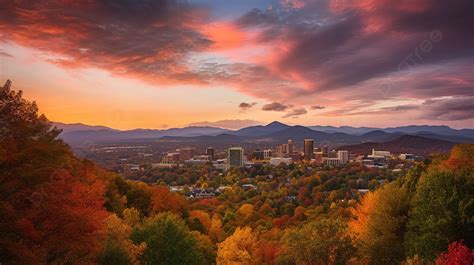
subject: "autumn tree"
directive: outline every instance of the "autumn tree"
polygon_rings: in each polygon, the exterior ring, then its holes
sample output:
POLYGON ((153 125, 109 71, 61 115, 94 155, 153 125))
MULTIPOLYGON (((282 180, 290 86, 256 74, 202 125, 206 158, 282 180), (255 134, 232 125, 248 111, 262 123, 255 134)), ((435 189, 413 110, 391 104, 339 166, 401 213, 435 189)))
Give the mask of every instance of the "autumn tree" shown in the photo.
POLYGON ((455 146, 448 159, 431 165, 418 182, 413 200, 413 207, 410 212, 406 245, 410 256, 419 255, 426 259, 433 259, 448 247, 449 242, 463 240, 469 248, 474 246, 474 202, 473 198, 474 190, 474 145, 470 144, 455 146))
POLYGON ((147 184, 142 182, 134 183, 128 183, 129 189, 125 192, 127 203, 127 208, 134 208, 140 211, 142 216, 148 216, 152 213, 153 205, 153 192, 147 184))
POLYGON ((133 208, 128 208, 123 211, 123 219, 125 223, 131 227, 135 227, 136 225, 140 223, 140 212, 136 209, 132 207, 133 208))
POLYGON ((225 237, 225 233, 222 227, 222 222, 218 215, 214 215, 211 221, 211 225, 209 231, 209 235, 213 242, 221 242, 225 237))
POLYGON ((232 235, 218 245, 217 260, 217 264, 225 265, 230 264, 246 264, 248 265, 257 263, 259 256, 258 258, 259 249, 256 235, 255 235, 250 227, 246 227, 242 228, 238 227, 232 235))
POLYGON ((136 246, 130 239, 130 236, 132 229, 128 224, 115 215, 111 215, 105 220, 107 237, 104 243, 104 246, 98 257, 98 263, 103 265, 107 264, 114 265, 138 264, 138 258, 146 248, 146 244, 142 243, 136 246))
POLYGON ((242 204, 240 208, 237 211, 237 217, 242 223, 251 219, 254 213, 254 206, 250 204, 244 203, 246 204, 242 204))
POLYGON ((146 249, 140 259, 143 264, 165 264, 170 265, 174 264, 178 265, 183 264, 202 264, 202 258, 203 254, 199 251, 197 240, 190 232, 184 221, 174 214, 170 213, 161 213, 147 220, 141 225, 134 228, 132 233, 131 238, 135 244, 146 243, 146 249))
POLYGON ((340 220, 323 219, 310 222, 299 228, 288 231, 288 234, 283 238, 286 251, 282 253, 281 260, 292 260, 299 264, 344 264, 350 259, 354 252, 354 248, 349 237, 346 232, 346 226, 344 222, 340 220))
POLYGON ((151 199, 152 201, 152 213, 172 212, 181 215, 187 211, 188 205, 186 199, 182 196, 178 194, 172 192, 166 187, 154 187, 151 189, 152 195, 151 199))
POLYGON ((458 242, 453 242, 449 244, 447 251, 439 255, 436 261, 436 265, 470 265, 474 264, 474 250, 471 249, 464 245, 462 241, 456 241, 458 242))
POLYGON ((367 261, 371 264, 395 264, 405 259, 405 251, 403 247, 404 235, 408 219, 409 201, 405 188, 400 188, 392 183, 383 186, 374 192, 369 193, 363 197, 360 205, 356 208, 354 220, 349 223, 350 231, 354 238, 362 259, 367 261))
POLYGON ((188 222, 192 224, 197 223, 201 224, 200 225, 199 229, 194 229, 207 234, 211 227, 212 223, 212 222, 209 216, 206 212, 199 210, 193 210, 189 212, 189 215, 188 222))
POLYGON ((193 235, 196 240, 197 244, 197 248, 200 256, 197 260, 201 260, 202 264, 215 264, 216 262, 216 247, 211 240, 209 236, 203 234, 197 231, 191 231, 192 236, 193 235))

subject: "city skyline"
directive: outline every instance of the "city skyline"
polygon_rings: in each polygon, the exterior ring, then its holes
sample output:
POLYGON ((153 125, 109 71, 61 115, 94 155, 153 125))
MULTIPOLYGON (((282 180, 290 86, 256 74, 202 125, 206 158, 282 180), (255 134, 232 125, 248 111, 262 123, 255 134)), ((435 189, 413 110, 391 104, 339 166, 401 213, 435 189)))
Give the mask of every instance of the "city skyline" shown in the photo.
POLYGON ((147 128, 152 129, 204 125, 234 129, 280 120, 286 124, 315 125, 389 127, 408 125, 447 125, 453 128, 474 128, 474 82, 472 75, 474 60, 474 38, 469 25, 474 23, 471 13, 474 4, 470 1, 441 2, 437 1, 347 1, 331 0, 323 1, 301 0, 220 1, 202 0, 178 1, 121 1, 38 1, 34 3, 26 1, 1 1, 0 18, 0 83, 10 78, 17 89, 23 90, 25 98, 37 100, 40 110, 52 121, 106 126, 119 129, 147 128))

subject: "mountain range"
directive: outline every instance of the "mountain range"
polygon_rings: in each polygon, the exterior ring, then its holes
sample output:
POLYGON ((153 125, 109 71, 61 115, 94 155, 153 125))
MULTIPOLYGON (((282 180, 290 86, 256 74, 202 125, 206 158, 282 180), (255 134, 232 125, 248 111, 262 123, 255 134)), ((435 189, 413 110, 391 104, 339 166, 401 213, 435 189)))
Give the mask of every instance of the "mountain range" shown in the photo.
POLYGON ((318 144, 327 144, 334 147, 367 143, 392 141, 405 135, 410 135, 428 139, 458 143, 474 143, 474 129, 465 129, 459 130, 444 126, 417 125, 386 128, 357 127, 343 126, 339 127, 327 126, 302 126, 298 125, 292 126, 276 121, 266 125, 251 126, 237 130, 229 130, 221 128, 205 126, 193 126, 181 128, 174 128, 162 130, 150 129, 118 130, 100 126, 92 126, 81 124, 75 124, 53 123, 64 132, 59 136, 72 146, 86 142, 108 142, 138 140, 159 140, 189 142, 204 141, 236 144, 241 143, 256 143, 277 144, 286 142, 289 138, 301 143, 305 138, 313 138, 318 144))

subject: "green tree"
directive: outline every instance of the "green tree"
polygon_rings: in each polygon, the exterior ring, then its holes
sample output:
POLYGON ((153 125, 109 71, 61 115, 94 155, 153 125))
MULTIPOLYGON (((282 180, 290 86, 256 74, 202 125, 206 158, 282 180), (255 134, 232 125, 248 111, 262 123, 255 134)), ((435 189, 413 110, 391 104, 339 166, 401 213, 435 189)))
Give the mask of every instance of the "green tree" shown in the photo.
POLYGON ((289 232, 284 239, 284 244, 286 247, 286 251, 281 258, 283 260, 294 260, 298 264, 346 264, 353 254, 354 250, 350 237, 346 234, 346 226, 344 222, 340 220, 321 219, 306 224, 302 227, 289 232))
POLYGON ((129 224, 128 224, 114 214, 108 217, 105 221, 107 230, 106 229, 107 237, 102 250, 98 256, 98 263, 103 265, 108 264, 138 264, 138 257, 142 254, 146 247, 145 243, 136 246, 130 239, 130 235, 132 230, 129 224))
POLYGON ((178 265, 185 264, 202 264, 202 258, 203 254, 199 252, 196 238, 190 232, 184 221, 175 215, 170 213, 162 213, 145 221, 143 225, 140 225, 134 228, 131 237, 135 244, 145 242, 147 247, 141 257, 141 261, 146 264, 165 264, 170 265, 174 264, 178 265))
POLYGON ((98 258, 98 263, 102 265, 126 265, 133 264, 131 259, 127 252, 127 251, 124 246, 119 243, 115 241, 106 241, 104 249, 99 255, 98 258))
POLYGON ((446 249, 449 243, 453 241, 464 240, 467 246, 472 248, 474 244, 474 155, 474 145, 461 145, 455 147, 451 152, 450 156, 447 160, 434 164, 428 169, 427 173, 422 176, 417 186, 416 193, 413 199, 413 207, 410 214, 406 244, 409 256, 419 255, 426 259, 433 259, 440 253, 446 249))

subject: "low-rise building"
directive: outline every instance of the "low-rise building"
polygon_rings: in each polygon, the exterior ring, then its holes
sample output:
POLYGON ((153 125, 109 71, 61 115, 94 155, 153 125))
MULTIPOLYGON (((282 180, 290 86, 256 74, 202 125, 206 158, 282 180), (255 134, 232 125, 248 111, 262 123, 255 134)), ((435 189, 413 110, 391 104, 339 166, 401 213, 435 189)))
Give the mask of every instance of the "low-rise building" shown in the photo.
POLYGON ((271 158, 270 160, 270 164, 274 166, 277 166, 281 164, 282 163, 288 165, 292 163, 293 163, 293 159, 291 158, 275 157, 277 158, 271 158))
POLYGON ((323 163, 329 166, 338 166, 342 164, 341 161, 341 159, 337 158, 327 157, 323 157, 322 159, 323 163))
POLYGON ((378 151, 374 149, 372 149, 372 154, 371 156, 377 157, 381 157, 390 158, 392 156, 390 152, 391 151, 378 151))

